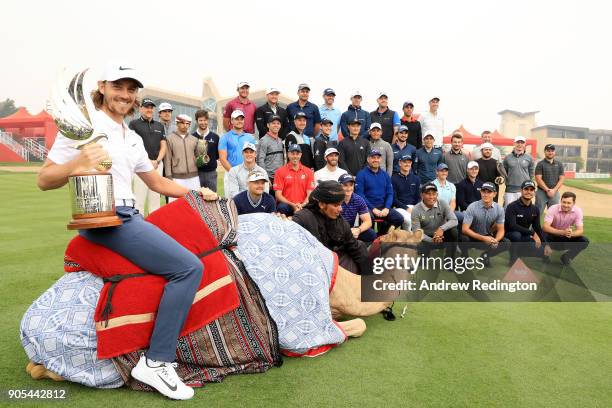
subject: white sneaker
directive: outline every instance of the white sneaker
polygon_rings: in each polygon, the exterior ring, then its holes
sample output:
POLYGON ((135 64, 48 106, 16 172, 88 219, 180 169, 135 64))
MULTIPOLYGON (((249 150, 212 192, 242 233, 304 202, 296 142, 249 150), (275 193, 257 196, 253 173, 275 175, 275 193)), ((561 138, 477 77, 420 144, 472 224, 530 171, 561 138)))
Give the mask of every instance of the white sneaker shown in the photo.
POLYGON ((194 394, 194 389, 184 384, 178 376, 175 370, 177 363, 170 363, 160 362, 148 359, 143 353, 138 363, 132 370, 131 374, 133 378, 152 387, 165 396, 172 399, 181 400, 186 400, 192 398, 194 394))

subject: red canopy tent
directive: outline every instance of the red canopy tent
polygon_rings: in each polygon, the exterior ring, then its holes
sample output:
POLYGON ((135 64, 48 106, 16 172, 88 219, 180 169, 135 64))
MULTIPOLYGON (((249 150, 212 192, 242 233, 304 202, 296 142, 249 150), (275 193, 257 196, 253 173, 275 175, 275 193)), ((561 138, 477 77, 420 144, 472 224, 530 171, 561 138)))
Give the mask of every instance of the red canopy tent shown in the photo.
POLYGON ((31 115, 24 107, 20 107, 16 112, 9 116, 0 119, 0 129, 11 133, 17 138, 24 138, 33 137, 45 139, 45 148, 50 149, 55 139, 58 130, 52 117, 44 110, 35 115, 31 115))
MULTIPOLYGON (((481 136, 472 133, 465 129, 462 124, 457 130, 461 132, 463 136, 463 141, 464 145, 471 145, 476 146, 482 144, 481 136)), ((512 147, 514 143, 514 139, 503 136, 498 130, 494 130, 491 134, 492 140, 492 144, 497 147, 508 146, 512 147)), ((536 158, 537 141, 528 139, 526 141, 526 151, 529 152, 534 159, 536 158)), ((450 145, 451 141, 452 133, 443 138, 443 142, 450 145)))

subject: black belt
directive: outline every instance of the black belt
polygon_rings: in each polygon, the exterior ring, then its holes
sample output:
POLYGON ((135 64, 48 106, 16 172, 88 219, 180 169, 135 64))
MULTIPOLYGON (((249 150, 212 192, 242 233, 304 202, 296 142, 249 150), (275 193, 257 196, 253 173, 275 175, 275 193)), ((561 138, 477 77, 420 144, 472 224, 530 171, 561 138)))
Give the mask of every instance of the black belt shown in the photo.
MULTIPOLYGON (((126 279, 151 275, 148 273, 136 273, 134 274, 119 274, 103 278, 103 283, 111 283, 107 296, 107 298, 101 317, 104 322, 104 327, 108 327, 109 316, 112 311, 112 297, 115 289, 118 283, 126 279)), ((236 243, 220 244, 212 248, 197 255, 199 259, 205 257, 215 252, 225 249, 230 249, 236 246, 236 243)))

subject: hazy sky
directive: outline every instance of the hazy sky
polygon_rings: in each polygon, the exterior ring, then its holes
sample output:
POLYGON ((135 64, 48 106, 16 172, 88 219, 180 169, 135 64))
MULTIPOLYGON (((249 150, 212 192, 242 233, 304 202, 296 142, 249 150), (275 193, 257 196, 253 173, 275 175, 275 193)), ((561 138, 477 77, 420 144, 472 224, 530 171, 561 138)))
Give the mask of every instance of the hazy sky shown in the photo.
POLYGON ((52 82, 61 68, 100 67, 106 60, 127 59, 144 73, 145 84, 198 96, 202 90, 202 78, 212 76, 223 95, 233 94, 237 80, 248 79, 256 89, 274 85, 293 98, 301 81, 311 84, 311 101, 320 104, 322 89, 333 86, 337 93, 336 104, 343 112, 349 103, 349 92, 355 88, 364 93, 364 108, 374 109, 377 90, 389 92, 391 109, 400 110, 403 100, 413 100, 417 111, 427 110, 427 99, 439 95, 447 132, 463 123, 472 132, 499 127, 498 110, 509 109, 524 111, 539 110, 538 125, 557 124, 612 129, 612 32, 610 21, 612 6, 603 1, 559 1, 555 2, 513 1, 422 1, 418 2, 348 1, 217 1, 213 2, 151 1, 109 1, 100 2, 8 0, 0 2, 2 45, 0 99, 11 97, 35 114, 44 107, 52 82))

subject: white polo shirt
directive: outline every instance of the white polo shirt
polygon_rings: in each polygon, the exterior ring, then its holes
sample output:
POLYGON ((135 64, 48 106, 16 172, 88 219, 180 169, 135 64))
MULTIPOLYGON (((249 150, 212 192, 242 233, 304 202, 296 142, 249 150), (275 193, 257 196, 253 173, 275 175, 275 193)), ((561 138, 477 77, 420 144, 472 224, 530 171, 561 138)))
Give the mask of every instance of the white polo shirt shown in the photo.
MULTIPOLYGON (((92 116, 95 134, 102 133, 108 135, 108 141, 103 140, 99 142, 109 154, 112 160, 112 166, 109 172, 112 174, 115 200, 124 199, 135 199, 132 189, 132 182, 135 172, 147 172, 153 170, 153 166, 148 158, 142 139, 124 123, 118 124, 102 111, 96 111, 92 116)), ((76 158, 80 152, 73 147, 79 142, 69 139, 59 132, 48 155, 48 159, 57 164, 63 164, 76 158)))
POLYGON ((441 115, 438 113, 435 115, 428 111, 420 115, 419 120, 421 124, 422 130, 422 136, 424 137, 430 132, 434 138, 434 147, 440 147, 443 145, 444 127, 444 121, 441 115))
POLYGON ((347 173, 347 171, 343 169, 338 167, 332 172, 328 170, 327 165, 314 173, 315 183, 317 183, 320 181, 324 181, 331 180, 338 181, 340 176, 347 173))

